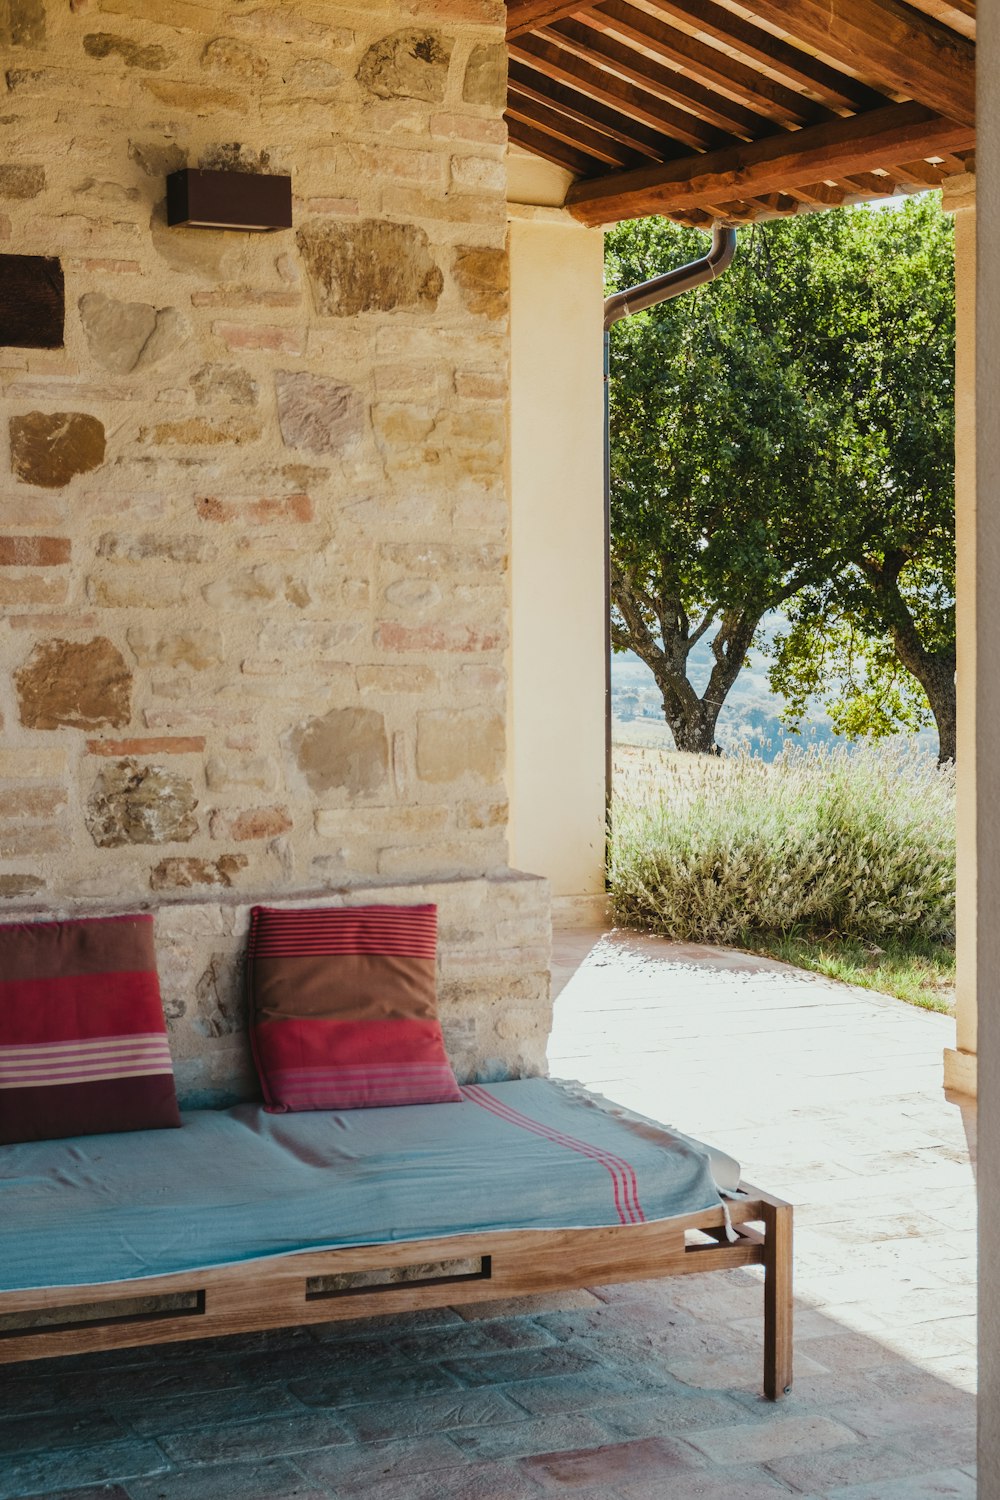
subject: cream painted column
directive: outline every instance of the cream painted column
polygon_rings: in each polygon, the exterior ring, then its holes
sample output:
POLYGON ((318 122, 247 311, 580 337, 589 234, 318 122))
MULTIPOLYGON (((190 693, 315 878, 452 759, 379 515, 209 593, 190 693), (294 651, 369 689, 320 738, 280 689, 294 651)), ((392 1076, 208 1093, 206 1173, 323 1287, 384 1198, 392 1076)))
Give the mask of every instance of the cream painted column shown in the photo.
POLYGON ((957 562, 956 576, 957 694, 957 852, 958 856, 956 1048, 944 1051, 945 1087, 967 1094, 976 1093, 977 1009, 976 921, 976 775, 975 752, 976 722, 976 370, 976 231, 975 176, 967 174, 945 180, 942 196, 943 207, 955 217, 956 354, 956 454, 955 487, 957 562))
POLYGON ((1000 665, 997 642, 1000 638, 1000 4, 980 6, 978 37, 977 215, 978 219, 977 288, 977 664, 976 747, 978 952, 977 957, 979 1110, 980 1276, 980 1366, 978 1494, 981 1500, 1000 1500, 1000 1149, 1000 665))
POLYGON ((556 918, 592 920, 605 912, 605 531, 603 485, 603 234, 583 228, 552 204, 561 202, 569 176, 540 162, 511 158, 511 193, 522 200, 510 207, 511 325, 510 485, 511 501, 511 623, 508 770, 511 865, 550 879, 556 918))

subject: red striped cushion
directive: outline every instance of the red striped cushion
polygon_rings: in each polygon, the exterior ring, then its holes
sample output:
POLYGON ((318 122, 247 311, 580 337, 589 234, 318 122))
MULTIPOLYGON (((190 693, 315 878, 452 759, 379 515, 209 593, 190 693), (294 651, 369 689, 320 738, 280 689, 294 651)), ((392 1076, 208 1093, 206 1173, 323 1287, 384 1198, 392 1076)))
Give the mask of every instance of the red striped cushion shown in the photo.
POLYGON ((50 923, 22 923, 0 926, 0 1143, 180 1126, 175 1089, 156 968, 151 915, 128 916, 50 923))
POLYGON ((447 1059, 436 1008, 436 906, 317 908, 297 912, 257 906, 252 912, 248 959, 253 1047, 267 1108, 278 1111, 356 1108, 461 1101, 458 1086, 447 1059))

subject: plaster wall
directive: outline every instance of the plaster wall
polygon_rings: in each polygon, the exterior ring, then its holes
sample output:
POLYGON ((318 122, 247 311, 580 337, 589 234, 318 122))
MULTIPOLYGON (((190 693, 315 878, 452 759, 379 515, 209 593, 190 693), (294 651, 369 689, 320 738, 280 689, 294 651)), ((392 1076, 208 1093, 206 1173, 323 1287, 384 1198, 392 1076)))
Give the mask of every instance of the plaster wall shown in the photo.
POLYGON ((958 721, 957 730, 957 846, 958 854, 956 1047, 945 1052, 945 1082, 947 1087, 971 1094, 976 1092, 977 979, 976 967, 977 923, 976 874, 976 693, 976 233, 975 176, 965 175, 947 179, 943 188, 943 207, 955 216, 956 355, 956 576, 957 696, 958 721))
MULTIPOLYGON (((545 882, 524 877, 518 902, 508 901, 506 755, 509 511, 505 476, 509 366, 504 99, 506 62, 503 0, 287 0, 275 7, 249 1, 9 0, 0 9, 4 94, 0 123, 0 253, 58 257, 66 281, 64 348, 0 347, 0 895, 7 914, 172 906, 191 930, 255 899, 407 891, 464 887, 449 941, 459 967, 462 929, 475 959, 458 1005, 463 1023, 482 1017, 483 1036, 465 1036, 465 1070, 523 1065, 522 1035, 545 1036, 548 1014, 545 882), (163 178, 182 166, 291 174, 295 229, 271 234, 166 227, 163 178)), ((211 965, 195 942, 172 1023, 180 1052, 217 1039, 211 965)))
POLYGON ((1000 6, 982 6, 978 36, 977 218, 978 224, 977 305, 977 488, 976 565, 977 707, 976 720, 977 896, 979 917, 977 953, 979 1106, 980 1278, 980 1368, 978 1493, 982 1500, 1000 1500, 1000 1266, 995 1250, 1000 1241, 1000 910, 1000 685, 995 645, 1000 627, 1000 278, 1000 6))
POLYGON ((602 338, 603 298, 603 234, 580 227, 552 208, 513 209, 510 227, 512 358, 510 453, 512 512, 512 620, 508 766, 512 808, 510 834, 512 863, 546 876, 561 910, 591 917, 603 911, 605 879, 605 631, 602 338))

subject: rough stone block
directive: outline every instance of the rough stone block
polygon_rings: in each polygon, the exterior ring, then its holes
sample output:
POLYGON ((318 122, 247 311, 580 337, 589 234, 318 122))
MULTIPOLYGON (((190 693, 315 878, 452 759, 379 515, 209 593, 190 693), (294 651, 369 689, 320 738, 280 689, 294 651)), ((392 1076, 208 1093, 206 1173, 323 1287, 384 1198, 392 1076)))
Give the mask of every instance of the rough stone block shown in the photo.
POLYGON ((83 50, 89 56, 97 59, 118 58, 127 68, 158 71, 169 65, 172 60, 171 54, 163 47, 157 44, 142 45, 123 36, 112 33, 102 32, 86 34, 83 39, 83 50))
POLYGON ((38 643, 15 676, 21 723, 30 728, 52 730, 60 727, 93 728, 103 725, 117 727, 129 723, 132 676, 119 650, 104 636, 78 644, 59 638, 38 643))
POLYGON ((40 165, 33 165, 17 163, 0 163, 0 197, 12 200, 23 200, 35 198, 43 192, 46 184, 45 168, 40 165))
POLYGON ((376 311, 387 312, 399 308, 425 308, 435 310, 444 285, 443 275, 432 254, 426 231, 416 225, 391 223, 384 220, 370 219, 354 223, 334 224, 319 222, 304 225, 297 233, 297 242, 311 280, 316 311, 324 316, 353 317, 362 312, 376 311))
POLYGON ((211 819, 212 838, 243 842, 275 838, 292 830, 293 822, 287 807, 278 806, 252 808, 233 814, 221 811, 213 812, 211 819))
POLYGON ((463 81, 463 100, 468 103, 486 106, 495 110, 502 110, 506 103, 507 77, 507 52, 503 45, 491 43, 476 45, 470 54, 463 81))
POLYGON ((437 31, 412 29, 395 32, 372 44, 363 57, 356 76, 360 84, 378 97, 385 99, 400 97, 438 103, 444 100, 453 45, 437 31))
POLYGON ((468 774, 487 782, 499 781, 503 773, 505 749, 505 726, 501 716, 485 716, 474 710, 435 710, 418 713, 417 746, 417 771, 421 779, 432 783, 453 782, 468 774))
POLYGON ((509 287, 509 263, 506 251, 465 246, 456 248, 453 273, 463 300, 469 311, 493 319, 498 319, 506 316, 509 287))
POLYGON ((296 763, 313 792, 320 795, 331 790, 342 790, 353 796, 373 793, 385 785, 388 773, 388 743, 383 715, 373 710, 360 708, 334 709, 324 716, 312 719, 299 726, 292 734, 290 744, 296 763))
POLYGON ((182 346, 190 335, 190 326, 176 308, 168 307, 158 309, 147 303, 125 303, 95 292, 81 296, 78 304, 82 323, 91 354, 103 367, 120 374, 154 365, 182 346))
POLYGON ((193 814, 198 802, 189 778, 159 767, 140 764, 130 757, 101 771, 91 791, 85 813, 87 828, 99 849, 130 844, 152 844, 188 841, 198 833, 198 822, 193 814))
POLYGON ((77 475, 93 471, 105 461, 105 428, 96 417, 76 412, 45 413, 37 411, 9 418, 11 465, 16 476, 25 482, 45 488, 63 488, 77 475))
POLYGON ((304 372, 279 372, 275 378, 279 424, 282 438, 286 445, 316 453, 336 453, 357 441, 363 431, 365 408, 360 393, 350 386, 325 377, 304 372))
POLYGON ((213 861, 199 858, 169 858, 162 861, 150 871, 150 887, 153 891, 188 889, 200 887, 219 887, 230 888, 239 874, 248 867, 249 859, 245 854, 225 854, 213 861))
POLYGON ((180 667, 199 672, 221 663, 225 656, 222 634, 217 628, 206 626, 192 626, 177 630, 168 628, 162 632, 154 625, 133 625, 125 632, 128 645, 139 664, 145 667, 151 666, 180 667))

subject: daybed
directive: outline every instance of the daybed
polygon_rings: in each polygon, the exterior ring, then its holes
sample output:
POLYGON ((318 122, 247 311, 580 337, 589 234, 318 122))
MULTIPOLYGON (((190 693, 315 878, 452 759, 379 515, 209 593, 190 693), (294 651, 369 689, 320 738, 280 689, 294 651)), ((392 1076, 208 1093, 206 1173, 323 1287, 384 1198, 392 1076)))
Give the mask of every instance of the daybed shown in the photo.
POLYGON ((539 1078, 464 1087, 461 1103, 275 1115, 255 1105, 185 1114, 182 1128, 29 1142, 0 1148, 0 1363, 315 1322, 757 1264, 764 1269, 764 1392, 776 1400, 791 1384, 792 1207, 739 1181, 737 1164, 689 1139, 568 1086, 539 1078))

